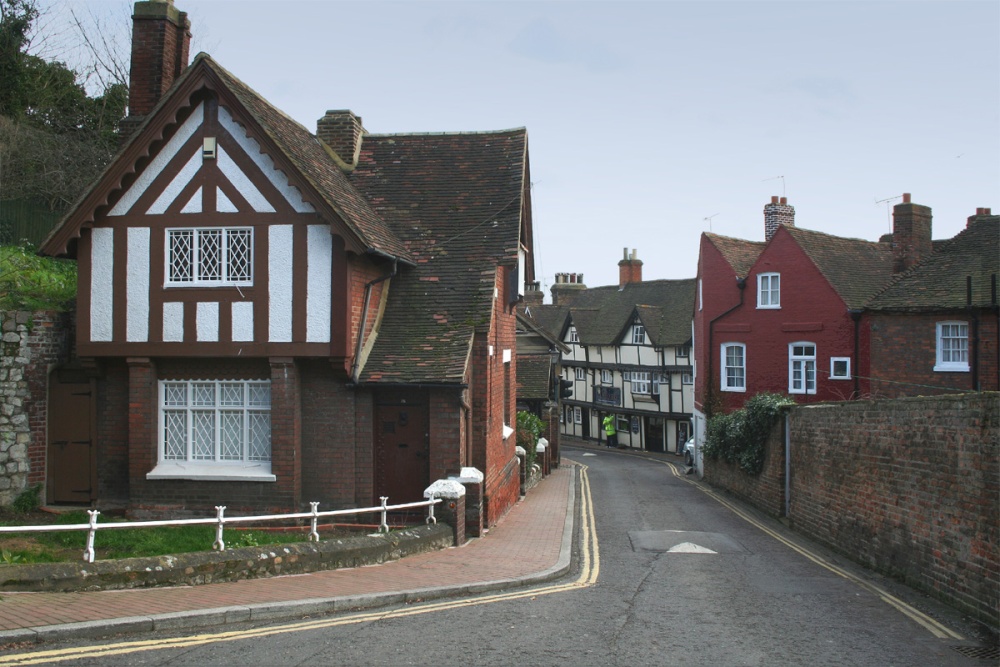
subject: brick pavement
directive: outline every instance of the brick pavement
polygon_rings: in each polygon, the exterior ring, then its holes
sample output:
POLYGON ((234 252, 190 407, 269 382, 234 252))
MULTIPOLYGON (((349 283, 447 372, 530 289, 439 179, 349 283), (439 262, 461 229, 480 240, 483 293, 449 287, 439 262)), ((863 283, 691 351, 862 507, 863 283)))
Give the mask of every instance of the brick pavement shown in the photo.
POLYGON ((0 599, 0 643, 86 634, 151 630, 168 627, 191 627, 266 618, 273 619, 354 608, 374 607, 406 601, 527 585, 556 578, 569 571, 572 540, 576 466, 564 464, 535 487, 487 534, 460 547, 420 554, 375 566, 195 586, 63 593, 4 593, 0 599))

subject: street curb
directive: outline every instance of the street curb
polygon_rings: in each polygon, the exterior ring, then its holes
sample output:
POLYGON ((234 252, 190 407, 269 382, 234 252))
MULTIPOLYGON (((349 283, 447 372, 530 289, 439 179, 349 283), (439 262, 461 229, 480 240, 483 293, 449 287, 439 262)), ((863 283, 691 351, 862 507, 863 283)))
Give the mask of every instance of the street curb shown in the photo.
POLYGON ((559 557, 555 565, 541 571, 513 578, 494 580, 462 585, 421 588, 374 594, 315 598, 254 605, 242 605, 132 617, 41 626, 0 632, 0 644, 52 641, 80 638, 92 638, 116 634, 130 634, 155 631, 183 630, 257 621, 279 621, 306 616, 373 609, 399 604, 476 594, 506 589, 526 587, 560 578, 570 571, 575 530, 575 507, 577 476, 575 472, 569 479, 567 508, 559 557))

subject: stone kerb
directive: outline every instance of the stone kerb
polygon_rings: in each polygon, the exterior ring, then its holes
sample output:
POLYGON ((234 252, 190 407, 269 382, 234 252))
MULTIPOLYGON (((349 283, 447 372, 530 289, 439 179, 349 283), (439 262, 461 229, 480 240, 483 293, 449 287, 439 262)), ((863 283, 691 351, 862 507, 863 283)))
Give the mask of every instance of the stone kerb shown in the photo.
POLYGON ((483 500, 483 487, 485 475, 475 467, 463 467, 458 475, 450 475, 449 479, 461 483, 465 489, 465 528, 467 537, 479 537, 483 535, 484 531, 483 500))
POLYGON ((466 520, 465 500, 466 490, 462 483, 451 479, 434 481, 424 492, 424 497, 428 499, 439 498, 445 501, 436 505, 434 513, 437 519, 453 526, 455 546, 460 546, 466 542, 465 524, 466 520))

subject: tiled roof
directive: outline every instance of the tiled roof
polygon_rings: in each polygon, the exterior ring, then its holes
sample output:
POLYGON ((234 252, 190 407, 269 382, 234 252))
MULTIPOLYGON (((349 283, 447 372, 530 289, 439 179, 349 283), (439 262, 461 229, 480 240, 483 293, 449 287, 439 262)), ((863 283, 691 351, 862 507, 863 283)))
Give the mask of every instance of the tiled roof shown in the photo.
POLYGON ((530 309, 530 318, 535 325, 542 329, 549 332, 552 336, 558 340, 562 340, 563 329, 565 325, 570 311, 568 307, 547 304, 532 306, 530 309))
POLYGON ((543 400, 550 397, 549 385, 551 362, 548 356, 519 356, 517 362, 517 395, 518 399, 537 400, 543 400))
POLYGON ((765 243, 751 241, 708 233, 703 234, 714 246, 735 271, 737 277, 745 278, 765 247, 765 243))
POLYGON ((573 322, 577 329, 581 343, 587 345, 613 345, 617 344, 626 327, 631 324, 633 315, 637 313, 645 328, 651 343, 658 346, 686 344, 690 339, 696 280, 692 279, 678 280, 655 280, 627 284, 623 289, 615 285, 581 290, 569 308, 573 322))
POLYGON ((887 310, 910 311, 964 308, 967 304, 967 278, 972 278, 972 306, 983 307, 991 306, 991 276, 1000 274, 1000 216, 980 216, 969 226, 948 242, 935 246, 936 252, 897 278, 866 305, 869 309, 882 311, 887 310))
POLYGON ((354 187, 311 132, 263 99, 259 94, 218 64, 208 55, 202 53, 197 56, 189 72, 193 71, 200 62, 217 74, 227 87, 239 100, 262 128, 332 209, 337 212, 366 248, 406 260, 410 258, 405 246, 373 209, 369 203, 354 187))
POLYGON ((874 294, 884 287, 892 277, 893 259, 892 250, 889 244, 835 236, 824 233, 785 225, 783 229, 789 233, 844 301, 849 308, 860 308, 874 294))
POLYGON ((475 327, 490 323, 494 282, 498 262, 506 261, 513 265, 517 258, 526 171, 527 134, 523 128, 496 132, 439 134, 367 135, 363 138, 359 163, 349 179, 404 245, 416 264, 400 267, 399 275, 392 279, 382 325, 361 375, 361 382, 407 382, 446 383, 463 382, 475 327))

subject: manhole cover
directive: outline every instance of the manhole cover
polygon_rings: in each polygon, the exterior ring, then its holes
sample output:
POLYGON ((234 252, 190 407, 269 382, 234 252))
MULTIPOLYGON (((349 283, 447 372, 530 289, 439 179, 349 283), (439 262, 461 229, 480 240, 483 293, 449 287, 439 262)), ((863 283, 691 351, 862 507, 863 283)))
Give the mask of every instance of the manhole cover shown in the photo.
POLYGON ((966 657, 979 660, 1000 660, 1000 647, 953 646, 952 649, 966 657))

